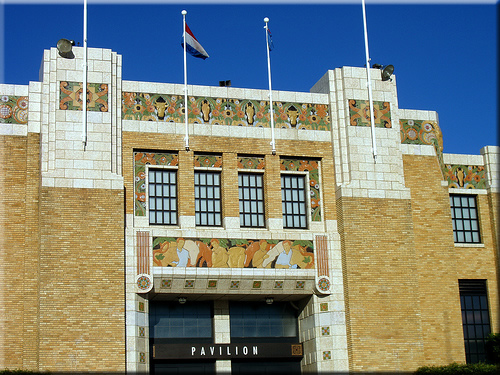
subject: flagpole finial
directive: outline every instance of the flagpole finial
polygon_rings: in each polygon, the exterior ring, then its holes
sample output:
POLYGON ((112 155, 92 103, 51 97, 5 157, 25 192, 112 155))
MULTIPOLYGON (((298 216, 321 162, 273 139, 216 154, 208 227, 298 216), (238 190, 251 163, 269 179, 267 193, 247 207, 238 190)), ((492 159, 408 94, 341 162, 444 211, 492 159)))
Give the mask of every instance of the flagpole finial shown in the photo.
POLYGON ((265 17, 264 20, 265 23, 268 23, 269 22, 269 18, 267 17, 265 17))
POLYGON ((182 15, 186 15, 187 13, 187 11, 186 10, 182 10, 181 13, 182 15))

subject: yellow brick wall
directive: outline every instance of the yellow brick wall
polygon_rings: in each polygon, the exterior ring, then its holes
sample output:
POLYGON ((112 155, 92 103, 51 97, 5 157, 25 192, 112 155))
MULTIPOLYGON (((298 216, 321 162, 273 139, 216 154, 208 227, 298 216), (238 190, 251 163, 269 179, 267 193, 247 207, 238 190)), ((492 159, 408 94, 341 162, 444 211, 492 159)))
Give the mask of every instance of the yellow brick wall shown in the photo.
POLYGON ((222 217, 239 217, 239 201, 238 180, 237 153, 223 153, 223 160, 221 182, 222 210, 222 217))
MULTIPOLYGON (((25 246, 26 204, 25 194, 26 188, 26 166, 27 138, 15 136, 0 136, 0 185, 2 192, 0 196, 0 328, 0 369, 7 368, 21 368, 23 364, 23 319, 24 313, 23 292, 24 288, 23 277, 25 262, 29 263, 31 259, 25 259, 26 255, 32 256, 32 251, 25 246)), ((37 252, 35 248, 33 252, 36 256, 37 252)), ((31 287, 36 288, 36 283, 31 287)))
POLYGON ((38 369, 39 357, 38 347, 39 337, 39 304, 38 287, 40 264, 40 189, 41 182, 40 175, 40 135, 36 133, 29 133, 27 139, 26 182, 26 212, 25 235, 25 244, 26 256, 24 261, 23 290, 24 315, 23 318, 23 369, 38 369))
POLYGON ((342 197, 337 200, 337 211, 342 249, 342 261, 346 312, 349 364, 351 371, 414 371, 422 362, 422 332, 418 294, 418 282, 411 207, 410 202, 406 200, 360 198, 342 197))
POLYGON ((457 257, 457 249, 454 245, 448 187, 441 185, 442 176, 436 157, 405 155, 403 159, 406 186, 411 189, 411 198, 417 265, 424 345, 423 350, 424 360, 422 365, 444 365, 455 361, 464 362, 465 358, 458 284, 459 276, 457 272, 460 267, 457 257))
POLYGON ((40 254, 39 305, 40 315, 39 320, 40 340, 39 344, 40 370, 77 371, 125 371, 125 286, 123 190, 111 190, 56 188, 43 187, 41 193, 42 200, 40 209, 41 225, 40 254))

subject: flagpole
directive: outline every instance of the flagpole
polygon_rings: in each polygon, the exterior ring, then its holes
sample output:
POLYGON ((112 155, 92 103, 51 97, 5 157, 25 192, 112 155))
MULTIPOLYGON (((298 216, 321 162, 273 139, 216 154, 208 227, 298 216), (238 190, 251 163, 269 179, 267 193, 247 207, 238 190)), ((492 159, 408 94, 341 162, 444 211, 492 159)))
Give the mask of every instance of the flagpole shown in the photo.
POLYGON ((185 147, 186 151, 189 151, 189 145, 188 122, 188 102, 187 79, 187 61, 186 54, 187 50, 186 35, 186 17, 187 11, 183 9, 181 13, 183 16, 183 23, 184 57, 184 89, 185 111, 184 115, 185 121, 185 147))
POLYGON ((271 131, 272 136, 272 140, 270 144, 272 147, 272 155, 276 155, 275 141, 274 124, 274 113, 272 96, 271 75, 270 57, 269 40, 269 32, 268 27, 269 17, 264 18, 266 34, 267 57, 268 72, 269 88, 270 111, 271 131))
POLYGON ((87 0, 84 0, 84 21, 83 38, 84 58, 83 71, 82 94, 82 140, 84 151, 87 144, 87 68, 87 21, 87 0))
POLYGON ((372 90, 371 86, 370 71, 370 63, 368 43, 367 27, 366 16, 365 4, 365 0, 362 0, 364 30, 366 60, 367 82, 369 99, 370 115, 371 124, 372 146, 372 150, 374 161, 376 164, 377 152, 376 147, 375 130, 375 126, 373 106, 372 90))

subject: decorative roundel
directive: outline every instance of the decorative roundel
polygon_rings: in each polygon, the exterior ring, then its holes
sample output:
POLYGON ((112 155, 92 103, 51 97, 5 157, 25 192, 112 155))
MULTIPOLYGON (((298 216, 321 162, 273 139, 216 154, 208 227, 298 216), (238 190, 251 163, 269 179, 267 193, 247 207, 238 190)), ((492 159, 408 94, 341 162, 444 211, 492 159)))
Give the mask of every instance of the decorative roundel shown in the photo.
POLYGON ((319 279, 317 283, 318 289, 323 292, 328 292, 330 288, 330 281, 328 278, 324 277, 323 277, 319 279))
POLYGON ((0 118, 5 119, 11 117, 12 113, 12 109, 9 105, 3 104, 1 105, 0 106, 0 118))
POLYGON ((147 292, 151 290, 153 286, 152 280, 151 279, 149 275, 142 274, 137 276, 136 280, 137 286, 140 292, 147 292))

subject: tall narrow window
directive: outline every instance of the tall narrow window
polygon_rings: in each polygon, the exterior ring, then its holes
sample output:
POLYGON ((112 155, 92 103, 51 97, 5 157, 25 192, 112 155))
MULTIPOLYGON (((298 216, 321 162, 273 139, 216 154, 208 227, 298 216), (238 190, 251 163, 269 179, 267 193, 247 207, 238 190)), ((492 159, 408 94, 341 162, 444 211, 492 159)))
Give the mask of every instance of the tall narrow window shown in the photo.
POLYGON ((291 174, 281 174, 281 181, 282 202, 283 220, 283 228, 296 228, 307 229, 307 219, 305 179, 305 175, 291 174))
POLYGON ((263 175, 255 173, 240 173, 238 176, 239 196, 240 225, 244 227, 265 227, 264 214, 264 200, 263 175))
POLYGON ((455 243, 480 243, 480 237, 476 197, 472 195, 456 195, 450 195, 451 217, 452 216, 454 239, 455 243))
POLYGON ((486 284, 486 280, 459 280, 459 285, 462 315, 466 361, 468 363, 475 363, 485 361, 485 342, 487 337, 491 332, 488 303, 486 284))
POLYGON ((177 193, 176 170, 158 169, 149 169, 148 178, 149 208, 149 220, 150 224, 164 224, 177 225, 177 193))
POLYGON ((205 226, 221 226, 221 201, 220 174, 219 172, 205 171, 195 171, 195 207, 196 225, 205 226))

